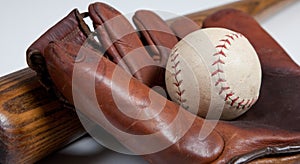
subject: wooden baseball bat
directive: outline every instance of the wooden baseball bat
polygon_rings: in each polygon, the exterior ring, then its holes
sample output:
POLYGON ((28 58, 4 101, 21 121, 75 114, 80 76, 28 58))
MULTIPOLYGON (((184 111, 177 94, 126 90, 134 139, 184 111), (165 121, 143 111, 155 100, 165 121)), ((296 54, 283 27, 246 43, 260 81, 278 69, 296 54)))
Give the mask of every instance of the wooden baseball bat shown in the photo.
MULTIPOLYGON (((86 133, 81 124, 75 112, 67 108, 64 108, 55 96, 48 93, 40 84, 34 72, 28 68, 7 75, 0 78, 0 159, 0 163, 33 163, 39 160, 53 152, 63 147, 82 136, 86 133)), ((187 15, 187 17, 201 25, 205 17, 221 9, 228 8, 233 8, 241 10, 255 17, 260 18, 272 15, 280 9, 297 0, 244 0, 187 15)))

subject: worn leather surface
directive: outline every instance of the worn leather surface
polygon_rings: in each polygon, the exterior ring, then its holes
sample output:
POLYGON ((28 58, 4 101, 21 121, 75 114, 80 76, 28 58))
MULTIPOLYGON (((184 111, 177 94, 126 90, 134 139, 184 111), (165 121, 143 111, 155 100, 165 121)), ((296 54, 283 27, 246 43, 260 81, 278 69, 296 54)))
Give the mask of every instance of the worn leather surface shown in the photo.
POLYGON ((29 47, 26 52, 26 56, 27 62, 30 68, 37 72, 37 76, 38 76, 41 83, 45 88, 51 92, 53 92, 68 106, 68 102, 65 101, 63 97, 61 97, 59 92, 57 92, 53 84, 51 79, 49 77, 47 69, 45 65, 44 52, 45 47, 49 44, 49 42, 58 40, 63 41, 72 42, 81 45, 83 45, 86 41, 91 32, 89 28, 85 23, 83 19, 84 15, 80 14, 78 10, 74 9, 66 16, 52 27, 48 30, 33 43, 29 47))
POLYGON ((190 19, 186 17, 181 17, 175 20, 175 21, 171 23, 170 27, 174 32, 179 39, 181 39, 190 33, 197 30, 201 28, 202 27, 190 19))
MULTIPOLYGON (((113 44, 118 54, 108 54, 108 59, 102 57, 98 65, 95 78, 97 103, 108 120, 120 130, 131 134, 142 135, 150 134, 161 131, 160 135, 156 136, 159 143, 172 143, 170 147, 155 153, 143 155, 151 163, 220 163, 235 162, 239 163, 249 161, 269 154, 300 153, 300 132, 294 119, 281 123, 283 119, 274 121, 278 116, 273 111, 277 109, 282 112, 289 109, 296 118, 297 110, 297 105, 280 104, 285 99, 298 100, 297 95, 299 87, 299 67, 282 51, 274 58, 267 54, 275 48, 274 53, 281 49, 279 45, 266 33, 252 19, 248 18, 247 26, 242 28, 251 27, 248 32, 252 34, 254 29, 259 29, 257 36, 261 36, 262 44, 271 45, 269 50, 258 51, 262 62, 264 76, 262 86, 261 97, 255 107, 244 116, 235 121, 219 121, 212 133, 205 140, 199 140, 199 132, 205 120, 190 113, 155 92, 151 92, 150 86, 156 83, 152 78, 156 78, 155 68, 146 68, 131 76, 132 72, 128 72, 122 66, 118 60, 127 55, 136 48, 141 47, 142 43, 129 25, 121 18, 125 28, 121 29, 113 24, 105 26, 100 31, 96 30, 99 35, 99 41, 103 35, 105 40, 101 42, 102 46, 113 44), (151 100, 154 96, 157 103, 163 106, 162 111, 154 118, 147 120, 138 120, 127 116, 122 113, 115 102, 112 93, 117 93, 121 103, 132 105, 141 115, 158 112, 159 109, 151 104, 151 100), (182 117, 175 128, 167 128, 179 112, 182 117), (112 78, 116 70, 120 71, 120 82, 112 78), (272 110, 273 120, 263 118, 272 110), (178 138, 178 132, 188 130, 182 138, 178 138), (124 83, 123 79, 129 79, 128 88, 124 88, 124 83), (117 37, 123 33, 129 34, 124 37, 117 37), (188 123, 192 123, 190 128, 184 127, 188 123), (287 83, 282 82, 287 80, 295 82, 287 83), (255 111, 261 111, 257 117, 255 111), (289 127, 289 121, 294 125, 289 127), (116 57, 113 55, 121 55, 116 57), (273 102, 274 98, 277 102, 273 102)), ((62 41, 56 41, 50 43, 43 54, 49 77, 58 89, 69 102, 73 103, 72 90, 72 75, 75 62, 80 66, 75 68, 81 73, 83 79, 89 79, 96 73, 91 71, 90 66, 99 59, 100 54, 92 48, 86 47, 81 48, 80 44, 62 41), (80 49, 84 57, 81 56, 79 62, 76 57, 80 49)), ((106 4, 96 3, 89 7, 90 14, 96 27, 111 19, 120 13, 106 4)), ((141 50, 143 53, 131 60, 124 60, 129 71, 141 65, 134 65, 140 61, 145 62, 155 63, 149 54, 144 54, 145 50, 141 50)), ((237 15, 245 15, 238 12, 227 12, 220 14, 217 18, 213 16, 207 19, 205 27, 217 25, 223 17, 228 16, 238 19, 237 15)), ((133 142, 123 143, 134 152, 139 153, 145 143, 133 142)), ((79 89, 87 100, 92 96, 86 92, 88 86, 83 83, 79 89)), ((148 20, 140 19, 138 23, 145 26, 148 20)), ((102 120, 90 114, 90 117, 96 120, 101 124, 102 120)), ((145 36, 152 37, 148 32, 145 36)), ((260 47, 254 45, 255 49, 260 47)), ((115 52, 113 50, 106 53, 115 52)))
POLYGON ((129 22, 120 12, 108 5, 103 3, 98 2, 93 4, 89 5, 89 10, 90 16, 93 22, 95 29, 98 33, 98 38, 103 44, 104 50, 107 50, 108 55, 113 61, 132 74, 138 79, 149 86, 162 85, 162 79, 157 80, 158 77, 162 77, 164 70, 159 67, 154 61, 148 53, 138 35, 132 26, 129 22))
POLYGON ((151 11, 147 10, 138 10, 133 17, 133 21, 138 30, 141 34, 141 35, 145 40, 146 43, 145 46, 149 46, 149 49, 154 59, 159 62, 159 64, 163 67, 165 67, 171 50, 178 41, 176 36, 166 23, 166 22, 161 19, 158 15, 151 11))
MULTIPOLYGON (((166 149, 153 154, 145 155, 145 158, 152 163, 170 163, 168 162, 179 163, 185 162, 192 163, 208 163, 212 162, 219 163, 227 162, 235 156, 270 147, 288 145, 292 146, 299 145, 300 137, 299 133, 293 133, 268 127, 250 122, 230 122, 220 121, 211 134, 204 140, 199 140, 199 132, 203 123, 204 119, 197 117, 181 108, 176 104, 155 93, 152 96, 158 97, 159 100, 165 102, 163 109, 157 116, 149 120, 137 120, 122 113, 114 101, 113 92, 122 95, 129 91, 129 96, 120 96, 122 103, 130 103, 138 112, 141 115, 153 112, 157 112, 157 109, 150 105, 149 88, 124 71, 120 73, 120 79, 130 79, 129 84, 129 89, 121 87, 125 81, 118 81, 112 80, 113 74, 118 67, 114 64, 105 58, 101 58, 100 62, 98 66, 95 78, 97 102, 108 120, 120 130, 128 133, 142 135, 154 133, 158 131, 164 132, 156 138, 158 142, 174 142, 178 131, 186 130, 179 126, 175 128, 166 128, 175 117, 180 110, 183 118, 177 123, 183 125, 193 121, 192 126, 188 129, 186 134, 172 145, 166 149)), ((72 103, 72 74, 76 56, 79 51, 80 47, 74 44, 59 42, 54 42, 49 45, 45 52, 46 63, 51 77, 59 90, 72 103)), ((85 54, 85 58, 86 62, 98 61, 93 58, 98 56, 95 51, 87 48, 85 49, 81 48, 81 53, 85 54)), ((76 69, 82 72, 82 77, 93 76, 93 72, 88 72, 90 63, 84 63, 84 60, 82 64, 76 69)), ((125 145, 138 154, 140 150, 138 145, 131 144, 125 145)), ((82 96, 88 98, 92 95, 84 95, 82 96)), ((82 86, 81 90, 88 86, 82 86)))
MULTIPOLYGON (((95 80, 96 84, 96 93, 98 102, 107 119, 121 130, 129 133, 142 135, 143 134, 150 134, 160 130, 173 120, 179 108, 179 106, 172 102, 166 100, 165 108, 156 118, 144 121, 136 120, 126 116, 120 111, 113 100, 112 91, 122 94, 126 93, 126 88, 118 87, 124 81, 112 81, 113 72, 115 71, 116 65, 104 58, 102 58, 97 69, 97 75, 95 80), (116 87, 112 88, 112 82, 116 87)), ((57 86, 68 100, 72 101, 71 83, 70 80, 72 74, 74 63, 74 58, 77 54, 80 47, 75 45, 58 42, 50 44, 46 51, 46 56, 47 65, 50 74, 57 86), (62 63, 63 61, 64 63, 66 69, 61 69, 62 63)), ((149 96, 150 88, 140 82, 134 78, 130 77, 131 75, 123 71, 120 75, 120 79, 130 78, 129 89, 129 96, 121 96, 123 103, 128 103, 132 104, 140 110, 140 112, 146 112, 150 110, 156 111, 158 109, 152 109, 140 108, 143 107, 148 107, 151 102, 149 96)), ((200 150, 210 150, 210 154, 201 153, 191 158, 198 158, 198 160, 208 162, 217 157, 217 156, 222 150, 223 140, 217 133, 212 133, 207 140, 211 140, 207 143, 216 143, 212 145, 208 144, 204 142, 198 143, 200 145, 198 152, 206 152, 200 150)), ((179 159, 184 159, 185 156, 190 153, 188 149, 182 149, 175 154, 170 153, 170 150, 163 153, 160 153, 162 158, 160 160, 167 158, 172 161, 175 161, 179 159)), ((94 58, 96 57, 95 53, 89 49, 82 49, 84 52, 86 60, 91 59, 90 61, 96 61, 94 58)), ((165 140, 165 142, 172 142, 173 138, 168 136, 177 132, 175 131, 169 131, 157 139, 165 140)), ((181 144, 187 143, 187 140, 191 140, 189 144, 195 145, 194 141, 197 137, 196 133, 193 135, 189 135, 183 139, 181 144)), ((193 119, 190 113, 183 111, 189 119, 193 119)), ((82 69, 86 69, 90 65, 82 63, 82 69)), ((92 76, 92 72, 88 72, 82 76, 92 76)), ((153 93, 162 100, 165 98, 156 93, 153 93)), ((200 126, 195 126, 195 128, 191 130, 195 131, 199 130, 200 126)), ((186 162, 192 161, 191 159, 187 159, 186 162)), ((176 150, 177 145, 173 146, 176 150)), ((138 146, 134 149, 137 149, 141 146, 138 146)), ((91 95, 84 95, 89 97, 91 95)), ((133 145, 126 145, 130 147, 133 145)), ((197 120, 201 122, 202 120, 197 120)))

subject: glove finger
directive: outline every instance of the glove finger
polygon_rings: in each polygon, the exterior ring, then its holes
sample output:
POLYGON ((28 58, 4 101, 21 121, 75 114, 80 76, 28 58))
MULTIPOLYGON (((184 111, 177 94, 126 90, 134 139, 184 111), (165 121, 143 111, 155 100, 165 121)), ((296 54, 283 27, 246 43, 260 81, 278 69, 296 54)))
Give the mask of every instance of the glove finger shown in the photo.
POLYGON ((117 64, 122 68, 128 72, 130 72, 129 68, 128 67, 124 61, 123 59, 122 61, 122 56, 118 51, 110 39, 110 37, 108 35, 107 31, 106 31, 104 26, 98 26, 96 30, 99 38, 100 35, 101 37, 101 43, 107 57, 112 61, 117 64))
POLYGON ((162 96, 155 92, 151 93, 151 89, 130 76, 106 58, 101 58, 99 63, 96 63, 100 55, 91 49, 78 46, 74 44, 59 42, 53 42, 47 47, 45 55, 48 69, 52 79, 61 93, 73 104, 76 100, 72 89, 72 85, 76 84, 77 90, 81 97, 77 101, 77 107, 80 111, 98 124, 103 127, 130 150, 138 154, 140 153, 147 159, 153 163, 199 163, 199 161, 205 163, 210 163, 218 158, 223 150, 224 142, 218 133, 214 131, 209 134, 205 139, 200 140, 198 137, 204 120, 188 112, 176 104, 166 99, 162 96), (95 114, 91 109, 94 109, 93 105, 100 106, 104 119, 95 114), (127 114, 120 110, 120 104, 127 106, 127 114), (95 82, 95 88, 91 88, 90 84, 85 81, 91 81, 92 78, 95 82), (83 59, 79 61, 75 58, 80 50, 83 59), (95 102, 90 101, 95 99, 90 92, 95 92, 96 98, 95 102), (77 74, 72 76, 76 65, 77 74), (123 87, 127 80, 129 88, 123 87), (118 78, 114 79, 115 73, 117 73, 118 78), (117 96, 119 101, 115 101, 117 96), (149 153, 150 149, 154 150, 149 153), (80 77, 78 80, 76 76, 80 77))
POLYGON ((166 64, 171 50, 178 41, 177 37, 175 35, 166 23, 166 22, 161 19, 158 15, 151 11, 145 10, 138 10, 133 17, 133 21, 140 33, 142 37, 146 41, 150 48, 151 53, 155 61, 159 61, 160 65, 164 67, 166 64))
POLYGON ((100 47, 100 44, 88 37, 91 33, 91 32, 88 26, 84 21, 85 14, 80 14, 78 10, 74 9, 65 17, 57 23, 36 40, 31 46, 27 49, 26 54, 27 63, 31 69, 32 69, 36 72, 40 82, 49 92, 54 92, 59 99, 63 102, 65 106, 69 108, 70 106, 64 99, 56 90, 51 81, 49 76, 48 71, 45 65, 44 50, 47 46, 49 42, 54 41, 58 41, 71 42, 80 45, 91 47, 100 47))
POLYGON ((110 6, 106 4, 102 3, 94 3, 89 6, 89 12, 92 19, 97 32, 99 26, 104 26, 99 29, 100 31, 98 35, 100 42, 104 39, 103 43, 107 46, 108 43, 111 43, 115 50, 112 53, 108 54, 110 57, 114 58, 117 63, 120 63, 120 59, 124 61, 133 76, 150 86, 154 85, 158 76, 160 76, 161 72, 152 59, 144 47, 141 41, 136 32, 132 26, 129 22, 121 13, 110 6), (104 38, 99 34, 103 33, 106 32, 107 34, 104 38), (111 41, 107 41, 108 38, 111 41), (116 50, 119 53, 115 53, 116 50))
POLYGON ((98 16, 97 10, 94 10, 92 6, 92 4, 89 8, 89 12, 90 16, 93 21, 93 25, 97 34, 97 36, 99 40, 101 43, 102 47, 104 50, 107 57, 115 63, 117 64, 125 70, 130 72, 129 69, 122 59, 122 56, 118 51, 112 42, 109 35, 106 30, 106 28, 107 27, 103 26, 104 22, 104 20, 102 20, 100 16, 98 16))
POLYGON ((179 39, 180 40, 190 33, 197 30, 201 28, 201 26, 196 23, 192 20, 186 17, 181 17, 175 20, 175 21, 171 23, 170 27, 179 39))

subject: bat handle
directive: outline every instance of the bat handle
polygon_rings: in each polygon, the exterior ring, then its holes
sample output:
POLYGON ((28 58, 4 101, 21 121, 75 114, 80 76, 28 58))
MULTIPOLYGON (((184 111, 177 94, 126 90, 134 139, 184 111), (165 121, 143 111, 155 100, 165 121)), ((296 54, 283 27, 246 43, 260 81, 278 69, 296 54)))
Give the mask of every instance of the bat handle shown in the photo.
MULTIPOLYGON (((227 4, 210 9, 186 15, 187 18, 189 18, 194 21, 202 27, 202 23, 207 16, 212 14, 220 10, 230 8, 236 9, 244 12, 254 17, 259 21, 262 21, 271 16, 275 15, 280 10, 294 3, 300 1, 294 0, 243 0, 235 2, 228 4, 227 4)), ((177 18, 171 20, 167 22, 170 24, 176 20, 177 18)))

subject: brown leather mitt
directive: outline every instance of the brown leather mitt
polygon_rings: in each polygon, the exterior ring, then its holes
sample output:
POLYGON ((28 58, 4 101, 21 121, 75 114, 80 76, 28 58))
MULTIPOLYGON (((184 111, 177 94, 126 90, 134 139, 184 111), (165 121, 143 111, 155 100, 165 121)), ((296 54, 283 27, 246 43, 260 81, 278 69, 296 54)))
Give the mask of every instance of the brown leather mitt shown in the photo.
POLYGON ((50 41, 59 40, 69 42, 71 42, 82 45, 86 41, 88 36, 91 32, 88 26, 84 23, 83 19, 85 16, 84 14, 80 14, 78 10, 74 9, 64 18, 54 26, 41 36, 28 48, 26 53, 27 57, 27 62, 30 68, 36 71, 41 79, 42 85, 43 83, 45 87, 49 87, 48 83, 52 82, 46 79, 50 76, 47 76, 47 72, 44 67, 45 66, 44 62, 45 62, 43 57, 44 49, 49 43, 50 41))
POLYGON ((134 20, 145 39, 150 45, 151 49, 159 51, 153 54, 152 52, 148 52, 138 35, 136 31, 125 17, 117 10, 106 4, 97 2, 99 3, 90 4, 89 9, 90 16, 93 22, 98 38, 102 44, 104 51, 110 59, 121 67, 131 73, 136 78, 151 87, 158 85, 164 87, 164 75, 165 69, 163 67, 166 63, 170 49, 177 43, 177 39, 168 27, 165 22, 153 13, 148 12, 151 22, 147 24, 144 24, 138 21, 143 15, 142 11, 136 13, 134 20), (150 27, 153 26, 152 22, 155 22, 155 29, 150 27), (164 47, 160 47, 161 43, 164 47), (147 30, 152 29, 154 30, 147 30))
MULTIPOLYGON (((114 127, 127 134, 138 135, 148 135, 156 133, 151 143, 144 140, 137 140, 134 138, 125 138, 120 134, 109 128, 106 129, 128 148, 134 152, 139 154, 143 154, 146 148, 151 145, 170 145, 164 149, 151 154, 144 154, 145 159, 152 163, 224 163, 229 162, 237 157, 242 156, 242 158, 238 158, 238 162, 244 162, 253 160, 267 154, 276 154, 294 152, 299 152, 300 133, 296 132, 290 132, 272 127, 245 121, 228 122, 220 121, 212 132, 204 139, 200 139, 199 134, 205 120, 188 112, 173 102, 169 101, 140 82, 111 62, 105 58, 100 58, 96 51, 73 44, 60 42, 54 42, 49 45, 45 52, 46 62, 50 75, 57 87, 70 102, 74 102, 72 90, 72 74, 76 63, 76 68, 77 76, 84 80, 76 85, 77 92, 81 94, 81 97, 87 100, 92 100, 93 98, 89 91, 90 84, 83 82, 89 79, 95 79, 96 103, 101 107, 101 111, 109 122, 114 127), (144 120, 136 119, 124 114, 118 104, 131 107, 137 112, 140 117, 147 116, 152 113, 157 114, 152 119, 144 120), (79 62, 75 60, 79 50, 81 55, 84 55, 84 59, 79 62), (95 64, 98 65, 95 72, 88 72, 95 64), (123 86, 128 82, 128 88, 123 86), (117 95, 119 101, 114 101, 117 95), (117 77, 118 80, 114 77, 118 71, 117 77)), ((94 112, 89 112, 91 105, 83 105, 78 108, 85 114, 100 125, 104 127, 108 126, 101 117, 95 117, 94 112)), ((94 104, 95 102, 84 102, 82 99, 82 104, 94 104)))
POLYGON ((88 13, 80 13, 77 9, 73 9, 70 13, 48 30, 33 43, 29 47, 26 52, 26 57, 28 66, 36 72, 40 82, 50 93, 54 93, 63 103, 65 107, 73 108, 73 106, 67 102, 63 96, 59 93, 49 77, 47 69, 45 63, 44 54, 44 50, 47 45, 52 41, 58 41, 71 42, 80 45, 86 46, 97 49, 100 49, 100 45, 91 37, 92 33, 90 29, 83 19, 88 16, 88 13))
MULTIPOLYGON (((178 105, 153 91, 148 86, 156 85, 158 81, 162 81, 162 73, 157 69, 157 65, 136 71, 135 68, 141 68, 140 62, 151 65, 156 62, 151 57, 151 52, 141 48, 143 45, 138 36, 131 27, 116 10, 103 3, 95 3, 88 8, 96 29, 97 35, 101 43, 102 49, 107 50, 104 55, 92 46, 87 46, 82 43, 67 42, 60 38, 56 38, 46 41, 53 41, 45 48, 45 44, 41 44, 43 62, 39 64, 46 70, 42 74, 49 79, 70 103, 75 104, 73 95, 79 93, 81 98, 78 108, 98 124, 103 127, 129 149, 134 152, 142 155, 151 163, 242 163, 252 161, 268 155, 278 155, 282 156, 300 153, 300 129, 296 122, 299 118, 299 103, 297 104, 299 89, 299 67, 287 55, 282 49, 251 17, 239 12, 225 12, 211 16, 206 20, 205 27, 217 25, 223 17, 232 21, 245 22, 244 26, 232 30, 242 32, 252 42, 257 42, 249 36, 255 29, 262 45, 266 45, 267 50, 262 46, 254 46, 259 54, 263 70, 263 81, 260 98, 256 105, 243 116, 234 121, 219 121, 211 133, 205 138, 200 138, 199 134, 205 121, 209 125, 215 123, 189 113, 178 105), (117 17, 121 17, 116 19, 124 23, 124 29, 106 22, 117 17), (283 120, 277 113, 284 112, 287 110, 293 113, 289 120, 283 120), (149 119, 137 119, 124 113, 124 109, 145 118, 153 116, 149 119), (104 117, 98 117, 90 110, 98 106, 104 117), (139 140, 131 136, 148 136, 155 133, 149 140, 139 140), (150 148, 160 148, 161 144, 167 146, 149 154, 144 151, 150 148), (128 60, 122 59, 136 49, 141 49, 128 60), (74 69, 79 79, 78 83, 74 83, 74 69), (92 91, 88 82, 94 82, 95 86, 92 91), (118 133, 114 128, 129 135, 131 137, 118 133), (281 53, 275 55, 271 54, 266 55, 272 51, 281 53), (119 103, 130 108, 120 108, 119 103), (105 119, 109 120, 109 125, 113 125, 114 129, 108 125, 105 119), (290 120, 294 124, 292 126, 288 126, 290 120), (286 78, 291 83, 286 83, 286 78), (95 93, 95 99, 91 93, 95 93), (268 118, 268 114, 273 115, 268 118), (245 32, 241 31, 246 28, 245 32)), ((141 32, 142 36, 148 38, 148 45, 158 45, 167 47, 173 44, 165 43, 162 38, 157 39, 162 35, 155 35, 150 32, 141 32)), ((134 19, 139 29, 145 29, 152 20, 146 20, 148 14, 159 21, 159 17, 150 12, 141 16, 137 13, 134 19)), ((159 63, 166 57, 165 53, 159 57, 159 63)), ((157 56, 157 52, 164 53, 158 49, 153 56, 157 56)), ((32 60, 31 55, 28 55, 29 64, 32 60)), ((165 24, 159 23, 166 29, 165 24)))

